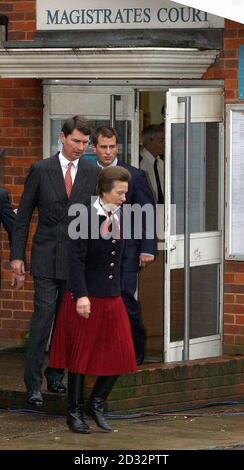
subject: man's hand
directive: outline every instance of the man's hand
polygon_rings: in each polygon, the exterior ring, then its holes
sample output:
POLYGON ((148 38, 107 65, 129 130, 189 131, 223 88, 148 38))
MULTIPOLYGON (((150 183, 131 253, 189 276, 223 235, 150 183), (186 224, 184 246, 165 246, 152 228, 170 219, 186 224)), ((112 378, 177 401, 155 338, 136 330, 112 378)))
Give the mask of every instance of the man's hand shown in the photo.
POLYGON ((148 266, 148 265, 154 261, 155 257, 156 256, 150 255, 145 255, 141 254, 139 258, 139 266, 142 268, 144 268, 148 266))
POLYGON ((13 260, 12 262, 11 260, 12 278, 11 286, 17 289, 21 289, 24 285, 25 277, 25 268, 24 261, 22 260, 13 260))
POLYGON ((91 306, 90 301, 88 297, 84 296, 85 297, 79 297, 81 298, 77 299, 76 306, 77 313, 81 316, 87 319, 89 318, 91 311, 91 306))

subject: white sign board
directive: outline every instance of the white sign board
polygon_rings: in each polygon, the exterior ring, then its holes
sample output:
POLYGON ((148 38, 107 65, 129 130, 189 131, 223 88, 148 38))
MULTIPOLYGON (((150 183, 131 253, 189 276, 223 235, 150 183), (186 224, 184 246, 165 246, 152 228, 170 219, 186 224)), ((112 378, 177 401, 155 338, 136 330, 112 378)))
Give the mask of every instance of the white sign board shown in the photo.
MULTIPOLYGON (((203 10, 208 12, 234 21, 240 23, 244 23, 244 0, 219 0, 215 1, 211 0, 183 0, 183 3, 188 6, 199 9, 203 9, 203 10)), ((173 1, 177 4, 180 2, 173 1)))
POLYGON ((127 29, 183 29, 188 28, 192 29, 201 28, 223 28, 225 23, 223 19, 197 9, 189 7, 166 0, 88 0, 47 0, 37 0, 36 3, 37 8, 36 12, 37 16, 37 30, 84 30, 127 29))
POLYGON ((227 185, 227 229, 226 240, 227 244, 226 251, 227 258, 244 260, 244 192, 243 188, 244 176, 244 105, 227 105, 227 160, 228 164, 227 185))

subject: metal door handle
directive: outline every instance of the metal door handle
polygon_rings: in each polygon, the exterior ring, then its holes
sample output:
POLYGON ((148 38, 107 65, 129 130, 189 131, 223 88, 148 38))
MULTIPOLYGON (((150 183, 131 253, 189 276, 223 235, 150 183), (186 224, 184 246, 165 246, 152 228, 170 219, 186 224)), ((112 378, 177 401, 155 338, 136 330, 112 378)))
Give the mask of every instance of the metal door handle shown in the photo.
POLYGON ((115 127, 116 119, 116 101, 120 101, 121 100, 121 96, 119 95, 111 95, 110 98, 110 125, 111 127, 115 127))

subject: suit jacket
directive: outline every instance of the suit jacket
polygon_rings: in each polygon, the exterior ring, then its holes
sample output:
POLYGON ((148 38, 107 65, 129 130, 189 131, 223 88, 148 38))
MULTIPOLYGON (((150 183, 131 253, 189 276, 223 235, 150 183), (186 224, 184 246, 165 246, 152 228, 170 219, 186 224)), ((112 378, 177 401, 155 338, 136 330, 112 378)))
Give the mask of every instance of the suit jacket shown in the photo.
POLYGON ((9 240, 10 245, 11 244, 13 228, 16 217, 16 215, 11 206, 8 194, 6 190, 2 188, 0 188, 0 223, 2 223, 4 227, 7 232, 9 240))
POLYGON ((83 296, 96 296, 100 297, 115 296, 121 295, 121 275, 124 247, 125 243, 122 237, 122 214, 120 218, 121 238, 116 240, 112 237, 106 240, 99 236, 100 232, 100 227, 102 223, 107 217, 97 215, 97 211, 93 206, 88 208, 88 237, 80 237, 75 240, 70 238, 69 247, 69 267, 68 288, 72 293, 75 300, 83 296), (98 238, 91 237, 91 214, 93 213, 92 217, 98 217, 98 238))
MULTIPOLYGON (((143 155, 143 151, 141 156, 140 154, 140 169, 144 171, 145 171, 146 174, 148 178, 149 183, 154 195, 155 200, 158 201, 158 191, 154 168, 153 164, 151 164, 150 160, 144 156, 143 155)), ((164 191, 164 162, 162 159, 158 159, 157 162, 157 167, 162 191, 164 191)))
MULTIPOLYGON (((156 213, 155 202, 151 189, 148 183, 147 177, 144 171, 140 170, 135 167, 118 160, 118 165, 124 167, 129 171, 131 175, 131 179, 128 186, 128 192, 126 196, 126 204, 138 204, 142 206, 146 204, 151 204, 154 209, 154 213, 156 213)), ((140 253, 145 253, 150 254, 155 256, 157 249, 156 235, 154 229, 154 235, 153 239, 147 239, 146 234, 146 219, 143 215, 142 222, 142 239, 137 239, 133 238, 127 242, 128 248, 134 246, 137 252, 137 259, 140 253)), ((132 265, 134 261, 131 256, 131 259, 128 258, 128 263, 132 265)), ((134 221, 132 219, 132 227, 134 221)), ((138 258, 135 262, 138 263, 138 258)))
POLYGON ((38 211, 38 225, 32 242, 31 261, 30 271, 34 276, 41 277, 61 279, 66 280, 68 275, 68 225, 71 219, 68 215, 69 207, 73 204, 78 203, 90 205, 90 197, 96 193, 96 185, 97 171, 96 167, 89 162, 80 159, 75 179, 70 198, 67 197, 63 175, 59 160, 57 154, 49 158, 42 160, 32 165, 25 181, 25 185, 17 215, 13 236, 11 254, 11 259, 24 259, 29 227, 33 211, 36 207, 38 211))

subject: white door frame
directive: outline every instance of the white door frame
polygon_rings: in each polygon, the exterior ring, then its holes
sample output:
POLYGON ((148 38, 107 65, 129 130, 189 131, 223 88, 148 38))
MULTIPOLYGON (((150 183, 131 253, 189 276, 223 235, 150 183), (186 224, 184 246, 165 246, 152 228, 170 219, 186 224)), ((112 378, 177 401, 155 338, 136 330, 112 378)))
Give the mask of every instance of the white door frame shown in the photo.
MULTIPOLYGON (((92 92, 95 100, 96 93, 102 95, 120 94, 128 97, 128 107, 126 113, 127 118, 132 119, 131 163, 138 167, 139 159, 139 93, 143 91, 159 91, 166 92, 170 86, 179 88, 180 93, 189 93, 193 86, 198 93, 200 85, 204 91, 211 85, 212 93, 217 93, 218 88, 223 84, 218 81, 214 82, 198 80, 181 81, 179 80, 153 80, 149 85, 147 81, 125 80, 115 80, 116 85, 110 84, 106 80, 96 81, 96 85, 93 81, 77 80, 73 81, 57 80, 47 80, 44 84, 44 123, 43 142, 44 156, 50 156, 50 117, 63 118, 76 114, 76 111, 63 114, 58 113, 52 109, 51 94, 61 92, 85 93, 92 92), (185 86, 181 88, 181 83, 185 86)), ((169 320, 170 304, 170 270, 166 269, 166 274, 163 288, 165 292, 165 298, 164 315, 165 319, 164 334, 164 359, 166 362, 174 360, 183 360, 179 355, 179 351, 182 346, 182 342, 170 343, 170 324, 169 320)), ((219 335, 191 340, 191 348, 193 357, 198 353, 200 343, 205 351, 205 345, 212 343, 213 355, 217 355, 221 354, 222 335, 222 320, 223 310, 222 306, 223 286, 222 278, 223 276, 223 267, 221 263, 220 286, 220 318, 221 330, 219 335)), ((167 203, 170 199, 170 163, 167 167, 165 195, 166 202, 165 213, 166 244, 168 259, 173 258, 170 249, 170 245, 173 241, 168 232, 171 214, 167 203)), ((169 124, 166 119, 166 159, 170 158, 170 150, 171 130, 169 124)), ((220 165, 220 179, 222 184, 224 167, 222 159, 220 165)), ((221 238, 221 259, 223 259, 223 248, 222 231, 221 235, 216 233, 216 236, 221 238)), ((221 228, 223 223, 223 209, 221 203, 221 212, 220 216, 221 228)), ((223 129, 221 129, 221 147, 223 147, 223 129)), ((220 200, 223 201, 223 183, 221 189, 220 200)), ((218 258, 213 252, 212 262, 218 258)), ((162 243, 159 243, 159 249, 162 249, 162 243)), ((223 148, 221 148, 221 155, 223 155, 223 148)), ((89 109, 87 115, 89 119, 89 109)))
POLYGON ((220 136, 220 160, 219 164, 220 192, 219 196, 220 210, 219 232, 204 232, 199 234, 195 233, 191 235, 191 256, 190 267, 194 266, 219 263, 220 267, 219 291, 220 313, 219 334, 195 339, 190 339, 190 359, 204 357, 221 355, 222 351, 223 321, 223 304, 222 300, 223 296, 223 232, 224 199, 223 186, 224 172, 223 157, 224 153, 223 138, 223 104, 222 89, 204 88, 190 88, 186 89, 180 88, 168 91, 168 105, 166 110, 165 133, 166 148, 165 156, 165 234, 167 257, 166 255, 164 289, 165 295, 164 324, 164 358, 165 362, 169 362, 182 360, 183 341, 170 342, 170 275, 172 269, 183 268, 184 264, 182 249, 184 245, 184 236, 182 235, 172 237, 170 232, 172 211, 170 204, 171 198, 171 122, 184 122, 184 115, 178 114, 178 118, 175 120, 175 113, 176 100, 170 102, 171 97, 186 96, 193 95, 197 101, 199 93, 205 96, 205 100, 209 98, 209 115, 202 117, 200 102, 195 106, 193 120, 195 122, 220 122, 219 126, 220 136), (219 102, 217 101, 217 109, 213 104, 215 100, 210 98, 219 95, 219 102), (199 242, 201 247, 201 260, 199 260, 199 242), (202 236, 206 246, 200 242, 202 236))

